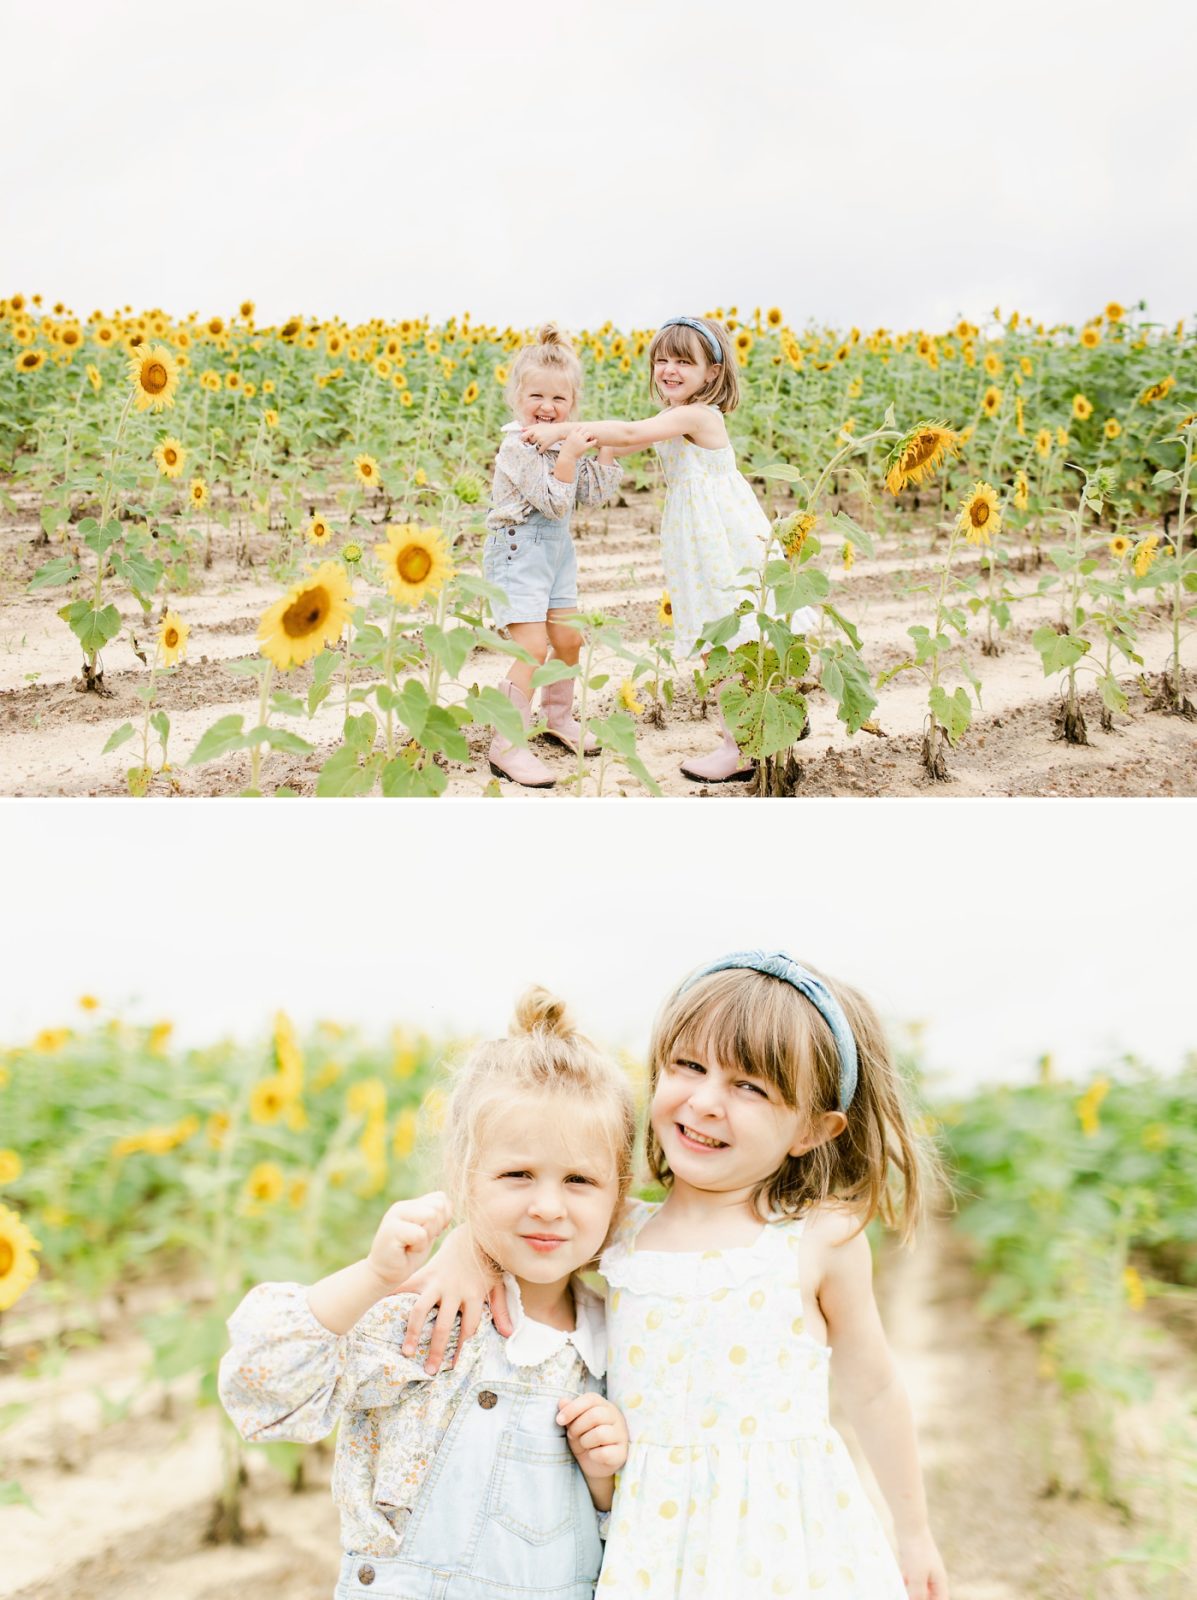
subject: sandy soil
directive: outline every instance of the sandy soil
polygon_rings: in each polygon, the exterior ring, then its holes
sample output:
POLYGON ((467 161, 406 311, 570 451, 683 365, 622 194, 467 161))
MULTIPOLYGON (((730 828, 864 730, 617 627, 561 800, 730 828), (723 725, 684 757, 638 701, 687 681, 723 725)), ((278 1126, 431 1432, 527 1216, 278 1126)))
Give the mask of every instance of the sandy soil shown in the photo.
MULTIPOLYGON (((0 1595, 7 1600, 48 1600, 69 1593, 107 1600, 159 1593, 180 1600, 211 1600, 265 1589, 291 1600, 328 1600, 337 1558, 337 1523, 328 1490, 329 1454, 310 1456, 306 1489, 292 1494, 258 1451, 249 1450, 245 1512, 251 1537, 243 1545, 213 1544, 207 1539, 219 1480, 218 1417, 192 1407, 188 1382, 168 1388, 141 1380, 147 1352, 129 1317, 161 1300, 151 1289, 105 1325, 102 1343, 71 1353, 59 1373, 24 1377, 11 1318, 6 1333, 10 1368, 0 1367, 0 1410, 17 1401, 30 1407, 3 1434, 3 1477, 18 1477, 42 1514, 16 1506, 0 1508, 0 1595), (127 1408, 120 1421, 102 1422, 101 1396, 127 1408)), ((1078 1462, 1028 1336, 980 1321, 975 1307, 979 1289, 958 1238, 938 1224, 912 1254, 886 1253, 877 1274, 883 1315, 917 1419, 933 1524, 949 1570, 954 1600, 1140 1600, 1151 1591, 1141 1568, 1106 1566, 1113 1555, 1145 1540, 1158 1504, 1168 1416, 1176 1416, 1197 1375, 1193 1345, 1161 1324, 1144 1326, 1144 1354, 1157 1380, 1153 1399, 1123 1410, 1119 1428, 1128 1504, 1118 1511, 1081 1493, 1078 1462)))
MULTIPOLYGON (((1024 593, 1000 656, 985 658, 977 640, 968 643, 972 668, 982 680, 984 708, 950 760, 951 782, 931 784, 918 762, 926 706, 923 680, 910 673, 883 687, 875 733, 848 738, 823 696, 811 695, 811 735, 799 745, 801 795, 977 796, 1188 795, 1197 793, 1197 724, 1148 710, 1152 678, 1167 660, 1170 644, 1162 615, 1148 618, 1139 641, 1145 662, 1142 680, 1123 675, 1131 706, 1108 734, 1100 731, 1095 696, 1086 701, 1091 745, 1067 746, 1054 734, 1059 682, 1045 679, 1029 638, 1036 627, 1056 616, 1058 601, 1033 594, 1042 570, 1015 576, 1024 593)), ((29 575, 58 548, 38 544, 34 501, 18 490, 18 514, 0 525, 0 795, 121 795, 140 740, 104 756, 108 736, 128 719, 140 726, 143 708, 134 691, 147 675, 123 637, 103 654, 107 698, 76 692, 80 656, 76 641, 56 613, 63 591, 23 592, 29 575)), ((248 757, 244 752, 198 768, 184 765, 203 732, 221 716, 238 711, 256 721, 256 702, 227 664, 254 653, 257 619, 282 590, 263 565, 248 570, 234 566, 232 534, 213 528, 213 567, 199 573, 195 589, 171 600, 191 628, 190 660, 162 685, 158 703, 171 717, 173 774, 155 780, 155 795, 237 794, 248 781, 248 757)), ((623 624, 630 642, 646 640, 664 582, 656 543, 657 503, 648 491, 629 494, 626 504, 575 521, 584 609, 599 608, 623 624)), ((892 666, 908 653, 907 627, 928 620, 933 526, 927 511, 912 514, 903 534, 882 540, 875 560, 858 559, 836 602, 858 624, 872 671, 892 666)), ((643 718, 637 731, 642 759, 667 796, 743 796, 747 785, 697 786, 679 774, 679 762, 717 742, 706 708, 697 703, 684 675, 679 675, 677 699, 658 728, 643 718)), ((310 724, 289 723, 319 746, 314 756, 267 755, 263 784, 312 794, 319 766, 339 741, 342 701, 334 694, 310 724)), ((484 733, 472 733, 469 762, 448 764, 450 795, 479 795, 490 781, 484 733)), ((504 659, 478 651, 462 672, 467 681, 496 684, 506 672, 504 659)), ((618 765, 604 772, 603 794, 643 794, 640 784, 618 765)), ((576 763, 555 745, 539 751, 564 781, 576 763)), ((572 790, 526 791, 503 781, 502 793, 537 800, 565 798, 572 790)), ((303 694, 311 669, 298 669, 284 687, 303 694)), ((599 695, 600 714, 611 708, 613 685, 599 695)), ((120 608, 129 622, 141 615, 131 599, 120 608)))

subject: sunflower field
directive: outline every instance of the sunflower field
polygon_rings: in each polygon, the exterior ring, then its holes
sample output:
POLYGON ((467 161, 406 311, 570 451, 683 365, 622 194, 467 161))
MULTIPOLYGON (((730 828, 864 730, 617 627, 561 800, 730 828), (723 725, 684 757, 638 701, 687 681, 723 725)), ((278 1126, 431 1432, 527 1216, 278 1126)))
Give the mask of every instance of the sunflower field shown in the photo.
MULTIPOLYGON (((134 1026, 84 995, 77 1024, 48 1027, 0 1056, 0 1529, 15 1560, 41 1561, 41 1522, 65 1494, 74 1504, 95 1477, 134 1471, 149 1432, 196 1477, 192 1521, 167 1518, 158 1500, 140 1510, 143 1541, 162 1523, 172 1548, 206 1550, 225 1540, 252 1552, 260 1536, 247 1503, 327 1481, 328 1444, 245 1446, 222 1418, 214 1388, 228 1314, 251 1284, 269 1280, 311 1281, 361 1256, 387 1203, 435 1184, 443 1060, 462 1045, 399 1026, 382 1040, 327 1020, 300 1034, 282 1012, 259 1039, 177 1049, 169 1022, 134 1026)), ((1197 1487, 1197 1191, 1197 1066, 1164 1077, 1129 1059, 1082 1084, 1057 1080, 1046 1058, 1037 1083, 927 1105, 947 1163, 956 1210, 919 1244, 934 1278, 911 1292, 936 1308, 926 1351, 906 1349, 900 1315, 893 1318, 899 1364, 919 1372, 959 1341, 968 1400, 948 1399, 943 1468, 936 1468, 935 1418, 928 1419, 932 1484, 971 1478, 960 1469, 959 1403, 1019 1422, 1006 1448, 1012 1497, 1033 1481, 1043 1504, 1088 1519, 1084 1560, 1095 1584, 1116 1567, 1131 1585, 1092 1593, 1175 1598, 1192 1559, 1197 1487), (976 1392, 981 1371, 1009 1386, 984 1402, 976 1392)), ((879 1282, 888 1326, 904 1268, 877 1237, 879 1282)), ((986 1511, 957 1505, 960 1528, 945 1530, 961 1567, 986 1511)), ((90 1528, 91 1543, 118 1536, 99 1519, 90 1528)), ((978 1466, 976 1495, 1000 1492, 978 1466)))
MULTIPOLYGON (((16 292, 0 302, 0 502, 10 519, 0 579, 7 675, 0 679, 0 713, 31 787, 5 774, 6 792, 279 793, 419 795, 500 793, 482 756, 493 731, 522 742, 518 716, 497 688, 517 648, 494 629, 480 560, 490 469, 507 411, 503 391, 512 357, 531 334, 462 317, 346 323, 301 317, 261 327, 249 300, 232 317, 96 311, 86 318, 16 292), (60 765, 37 769, 52 734, 60 765)), ((1002 714, 1030 699, 1038 712, 1024 730, 1077 762, 1100 735, 1124 735, 1127 765, 1147 759, 1136 740, 1155 740, 1160 785, 1188 782, 1194 705, 1189 654, 1197 571, 1192 545, 1192 468, 1197 439, 1197 336, 1113 301, 1081 325, 1047 326, 1014 313, 935 332, 794 327, 779 309, 716 308, 735 340, 744 400, 728 420, 739 463, 771 512, 775 536, 763 572, 745 574, 743 606, 762 617, 760 648, 727 652, 731 619, 709 619, 706 662, 676 660, 654 538, 662 485, 652 452, 627 459, 620 503, 576 520, 587 648, 577 669, 549 660, 536 681, 577 676, 599 756, 561 769, 555 794, 674 793, 672 758, 719 703, 746 754, 760 759, 757 793, 794 793, 799 738, 831 757, 861 761, 859 733, 900 735, 872 793, 943 779, 1003 728, 1002 714), (787 623, 807 603, 822 606, 818 633, 798 639, 787 623)), ((608 323, 575 336, 585 373, 582 414, 627 418, 648 415, 647 328, 622 332, 608 323)))

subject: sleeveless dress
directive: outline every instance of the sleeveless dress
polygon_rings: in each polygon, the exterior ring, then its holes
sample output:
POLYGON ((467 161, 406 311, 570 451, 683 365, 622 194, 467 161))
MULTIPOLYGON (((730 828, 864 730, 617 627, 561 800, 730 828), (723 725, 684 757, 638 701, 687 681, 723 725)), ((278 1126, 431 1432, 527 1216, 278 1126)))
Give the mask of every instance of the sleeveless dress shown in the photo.
MULTIPOLYGON (((744 475, 738 470, 732 445, 707 450, 679 436, 660 441, 655 445, 668 486, 660 527, 662 561, 673 610, 676 659, 680 661, 695 653, 695 644, 705 625, 731 613, 745 596, 743 568, 761 569, 770 533, 770 522, 744 475)), ((817 626, 818 612, 809 606, 794 614, 793 629, 799 634, 817 626)), ((734 645, 759 636, 755 618, 748 617, 729 643, 734 645)))
POLYGON ((906 1600, 906 1589, 890 1546, 843 1442, 828 1418, 829 1349, 805 1332, 797 1262, 804 1219, 771 1221, 752 1246, 696 1253, 637 1251, 635 1238, 656 1207, 636 1200, 604 1253, 599 1267, 608 1281, 608 1395, 626 1417, 631 1447, 616 1489, 598 1595, 668 1600, 755 1600, 787 1595, 825 1600, 906 1600))

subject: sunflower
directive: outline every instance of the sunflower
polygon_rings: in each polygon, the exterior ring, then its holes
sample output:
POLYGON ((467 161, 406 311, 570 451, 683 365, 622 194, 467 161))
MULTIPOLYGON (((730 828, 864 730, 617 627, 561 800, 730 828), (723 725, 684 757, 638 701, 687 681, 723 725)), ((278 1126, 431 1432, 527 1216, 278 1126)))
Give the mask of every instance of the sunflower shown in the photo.
POLYGON ((437 593, 454 571, 441 528, 404 524, 387 526, 387 542, 373 546, 373 552, 384 566, 388 590, 398 602, 413 606, 420 603, 428 593, 437 593))
POLYGON ((173 479, 180 476, 188 452, 175 437, 168 436, 163 438, 154 450, 154 457, 163 475, 173 479))
POLYGON ((149 409, 158 410, 173 406, 178 385, 178 368, 174 358, 164 346, 156 345, 151 348, 140 348, 130 359, 128 365, 129 376, 134 386, 136 410, 142 411, 149 409))
POLYGON ((662 593, 659 601, 657 614, 658 626, 663 629, 672 628, 674 624, 672 601, 667 590, 662 593))
POLYGON ((1125 311, 1122 305, 1117 302, 1112 301, 1105 306, 1105 315, 1107 320, 1111 323, 1117 323, 1124 317, 1125 311))
POLYGON ((1115 440, 1122 434, 1122 426, 1116 418, 1112 417, 1107 419, 1103 427, 1103 431, 1104 435, 1107 440, 1115 440))
POLYGON ((335 561, 327 561, 299 581, 263 615, 257 633, 262 653, 282 671, 303 663, 339 638, 352 610, 350 581, 343 565, 335 561))
POLYGON ((326 521, 318 515, 314 515, 306 529, 306 536, 309 542, 317 546, 323 546, 329 542, 332 536, 332 529, 326 521))
POLYGON ((781 309, 777 307, 770 307, 766 313, 766 321, 771 328, 777 328, 782 324, 783 316, 781 309))
POLYGON ((1016 472, 1012 500, 1017 510, 1026 510, 1029 502, 1029 483, 1024 471, 1020 469, 1016 472))
POLYGON ((257 1204, 273 1204, 283 1195, 286 1185, 284 1175, 276 1163, 267 1161, 258 1163, 251 1171, 246 1181, 245 1192, 247 1198, 257 1204))
POLYGON ((1098 328, 1091 325, 1083 329, 1080 338, 1081 345, 1087 349, 1094 349, 1101 343, 1101 334, 1098 328))
POLYGON ((1108 542, 1108 548, 1111 555, 1119 560, 1124 559, 1131 547, 1131 541, 1125 535, 1117 535, 1108 542))
POLYGON ((279 427, 279 415, 276 409, 267 409, 263 415, 267 426, 273 429, 279 427))
POLYGON ((239 314, 244 320, 248 321, 253 318, 255 310, 255 303, 248 299, 240 303, 239 310, 239 314))
POLYGON ((1022 375, 1028 377, 1032 375, 1033 371, 1033 364, 1032 359, 1024 355, 1020 359, 1019 364, 1022 375))
POLYGON ((117 337, 117 330, 110 322, 102 321, 93 329, 92 336, 95 343, 102 348, 110 347, 116 343, 117 337))
POLYGON ((987 416, 993 417, 1001 407, 1002 399, 1002 390, 996 386, 990 386, 985 392, 982 401, 982 408, 987 416))
POLYGON ((62 349, 72 353, 82 345, 82 331, 76 323, 68 323, 61 328, 58 335, 58 341, 62 349))
POLYGON ((189 490, 189 496, 192 507, 197 510, 206 505, 209 497, 209 491, 206 482, 200 478, 191 479, 189 490))
POLYGON ((168 610, 162 620, 158 637, 158 643, 162 653, 164 666, 173 667, 185 652, 189 635, 189 626, 172 610, 168 610))
POLYGON ((1197 412, 1192 412, 1182 418, 1178 425, 1177 432, 1183 434, 1197 419, 1197 412))
POLYGON ((1003 372, 1003 363, 1000 356, 992 351, 985 356, 983 364, 985 372, 992 377, 998 377, 1003 372))
POLYGON ((1072 415, 1076 420, 1085 421, 1092 415, 1093 408, 1092 404, 1083 393, 1078 393, 1073 396, 1072 407, 1072 415))
POLYGON ((274 380, 269 378, 264 380, 261 386, 263 395, 273 395, 276 387, 274 380))
POLYGON ((1140 395, 1138 403, 1145 406, 1151 404, 1167 395, 1175 383, 1174 377, 1170 375, 1163 380, 1151 385, 1140 395))
POLYGON ((257 1082, 250 1093, 249 1113, 252 1123, 261 1126, 270 1125, 277 1121, 293 1097, 293 1093, 287 1079, 277 1072, 270 1074, 257 1082))
POLYGON ((356 476, 360 482, 369 487, 380 486, 381 482, 377 461, 371 456, 364 453, 356 457, 353 464, 356 476))
POLYGON ((886 485, 895 496, 909 483, 918 484, 933 475, 948 451, 956 449, 960 443, 959 436, 945 425, 925 422, 919 424, 895 445, 888 459, 886 485))
POLYGON ((997 493, 993 486, 987 483, 977 482, 961 507, 957 527, 971 544, 989 544, 991 536, 1000 530, 1001 522, 997 493))
POLYGON ((235 370, 229 370, 225 376, 225 386, 230 391, 237 391, 241 386, 241 374, 235 370))
POLYGON ((385 380, 389 379, 392 375, 393 368, 392 363, 386 356, 380 356, 373 362, 373 370, 378 377, 385 380))
POLYGON ((86 377, 94 391, 99 391, 103 385, 103 379, 97 367, 91 363, 87 363, 85 370, 86 377))
POLYGON ((462 399, 464 405, 472 405, 478 397, 479 391, 479 387, 477 383, 472 381, 466 388, 463 394, 462 399))
POLYGON ((1035 446, 1037 453, 1042 459, 1046 459, 1050 456, 1053 442, 1052 433, 1049 428, 1044 427, 1039 429, 1036 435, 1035 446))
POLYGON ((852 541, 844 541, 841 552, 841 556, 843 567, 845 571, 850 571, 854 563, 855 557, 855 547, 852 541))
POLYGON ((1056 431, 1056 440, 1060 449, 1066 449, 1069 444, 1069 435, 1068 430, 1062 427, 1058 427, 1056 431))
POLYGON ((221 337, 225 330, 225 324, 223 319, 219 316, 214 316, 206 323, 206 330, 213 339, 217 339, 221 337))
POLYGON ((406 407, 412 406, 414 402, 414 398, 410 390, 404 389, 400 394, 400 401, 406 407))
POLYGON ((621 707, 634 715, 640 715, 646 710, 646 704, 637 698, 634 681, 630 679, 624 679, 621 684, 618 695, 618 701, 621 707))
POLYGON ((45 362, 45 353, 41 350, 26 349, 19 353, 15 362, 16 370, 21 373, 28 373, 38 370, 45 362))
POLYGON ((0 1149, 0 1184, 5 1184, 13 1182, 20 1177, 23 1168, 23 1164, 19 1155, 16 1151, 9 1149, 0 1149))
POLYGON ((737 331, 734 340, 736 351, 745 356, 751 351, 755 341, 753 334, 746 328, 742 328, 737 331))
POLYGON ((1133 560, 1133 570, 1136 577, 1144 577, 1156 558, 1160 541, 1160 535, 1151 534, 1135 548, 1133 560))
POLYGON ((256 385, 251 381, 245 381, 242 386, 242 392, 247 399, 252 399, 256 394, 256 385))
POLYGON ((0 1205, 0 1312, 11 1308, 38 1276, 39 1266, 34 1254, 41 1246, 22 1221, 18 1213, 7 1207, 0 1205))

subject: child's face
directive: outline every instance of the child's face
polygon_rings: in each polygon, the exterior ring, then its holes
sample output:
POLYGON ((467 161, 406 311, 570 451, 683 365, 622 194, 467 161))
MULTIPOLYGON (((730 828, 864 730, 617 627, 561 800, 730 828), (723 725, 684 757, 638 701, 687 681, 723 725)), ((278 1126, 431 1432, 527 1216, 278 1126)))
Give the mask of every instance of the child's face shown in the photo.
POLYGON ((516 406, 517 420, 526 427, 539 423, 558 423, 568 420, 574 408, 573 386, 561 373, 547 368, 533 368, 524 374, 516 406))
POLYGON ((618 1196, 618 1179, 606 1151, 595 1151, 575 1125, 563 1128, 561 1118, 534 1101, 520 1100, 491 1117, 471 1194, 471 1217, 480 1242, 501 1266, 519 1280, 545 1285, 562 1281, 596 1256, 606 1238, 618 1196))
POLYGON ((685 355, 669 357, 660 352, 653 363, 653 379, 657 390, 667 405, 679 405, 687 403, 710 383, 716 375, 716 367, 710 363, 696 361, 685 355))
POLYGON ((786 1156, 802 1154, 820 1140, 809 1135, 800 1112, 784 1104, 776 1085, 721 1066, 704 1052, 688 1047, 683 1040, 660 1072, 650 1111, 653 1131, 676 1180, 697 1189, 724 1192, 753 1188, 780 1168, 786 1156))

